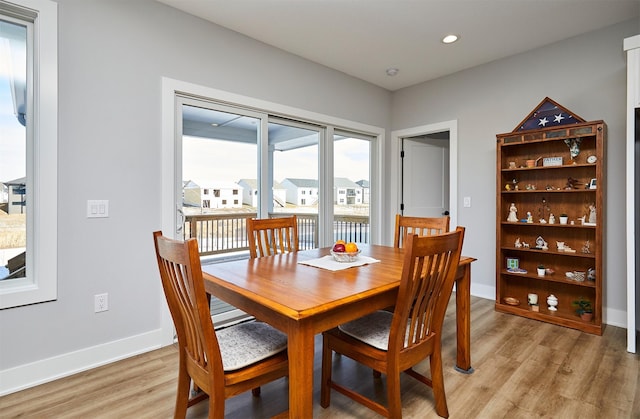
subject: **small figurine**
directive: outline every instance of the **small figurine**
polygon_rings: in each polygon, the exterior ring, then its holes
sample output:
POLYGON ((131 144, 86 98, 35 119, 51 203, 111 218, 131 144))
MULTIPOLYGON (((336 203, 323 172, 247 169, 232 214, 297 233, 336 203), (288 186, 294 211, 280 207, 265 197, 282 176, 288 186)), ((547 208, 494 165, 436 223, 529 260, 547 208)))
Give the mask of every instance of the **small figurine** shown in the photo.
POLYGON ((517 214, 517 208, 514 203, 511 203, 509 210, 509 214, 507 220, 509 222, 516 222, 518 221, 517 214))
POLYGON ((522 244, 519 237, 518 237, 515 242, 514 244, 515 248, 521 248, 522 246, 522 244))
POLYGON ((571 159, 573 160, 579 155, 580 151, 580 147, 582 140, 582 138, 575 138, 571 139, 566 139, 564 140, 565 144, 569 147, 571 159))
POLYGON ((527 212, 527 221, 525 222, 529 223, 533 223, 533 218, 531 212, 527 212))
POLYGON ((578 180, 571 177, 570 176, 567 180, 567 181, 566 185, 564 189, 569 190, 573 189, 577 189, 577 185, 581 184, 580 183, 578 180))
POLYGON ((589 204, 589 223, 592 224, 596 224, 596 209, 595 204, 591 204, 590 206, 589 204))
POLYGON ((542 250, 548 250, 548 243, 540 236, 538 236, 536 240, 536 248, 542 250))
POLYGON ((549 217, 549 224, 555 224, 555 217, 553 213, 551 213, 549 217))
POLYGON ((586 254, 590 254, 590 241, 588 240, 586 240, 582 248, 582 253, 586 254))
POLYGON ((557 311, 558 300, 556 296, 552 294, 550 294, 547 298, 548 310, 551 311, 557 311))

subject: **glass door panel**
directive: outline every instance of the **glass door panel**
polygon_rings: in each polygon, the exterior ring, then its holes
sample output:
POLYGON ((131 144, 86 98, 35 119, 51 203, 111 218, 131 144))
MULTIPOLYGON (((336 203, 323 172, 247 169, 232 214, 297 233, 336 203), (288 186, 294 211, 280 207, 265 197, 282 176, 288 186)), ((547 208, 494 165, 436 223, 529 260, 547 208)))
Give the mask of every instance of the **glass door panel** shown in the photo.
MULTIPOLYGON (((246 230, 246 219, 256 217, 258 213, 258 149, 261 122, 260 115, 242 114, 221 106, 206 107, 207 103, 185 100, 181 107, 182 119, 181 153, 179 175, 180 184, 178 211, 178 229, 180 238, 197 237, 203 264, 220 262, 231 258, 248 257, 248 246, 246 230)), ((211 303, 212 314, 216 323, 221 324, 243 318, 246 314, 213 296, 211 303)))
POLYGON ((270 195, 266 199, 269 216, 296 214, 298 221, 299 246, 301 250, 318 247, 318 220, 320 195, 319 190, 319 142, 323 130, 314 126, 271 118, 269 123, 268 154, 268 165, 266 179, 268 187, 264 191, 270 195))
POLYGON ((372 138, 353 133, 336 130, 333 137, 334 175, 333 195, 334 213, 334 240, 343 240, 347 242, 370 243, 370 199, 371 195, 370 184, 372 138))

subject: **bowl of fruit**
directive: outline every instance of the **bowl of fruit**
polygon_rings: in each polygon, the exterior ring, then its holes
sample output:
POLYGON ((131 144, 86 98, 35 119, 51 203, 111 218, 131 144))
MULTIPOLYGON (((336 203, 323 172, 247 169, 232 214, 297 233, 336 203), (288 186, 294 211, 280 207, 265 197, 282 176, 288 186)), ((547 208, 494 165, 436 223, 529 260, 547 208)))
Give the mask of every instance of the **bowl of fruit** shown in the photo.
POLYGON ((361 251, 360 250, 355 243, 351 242, 347 243, 343 240, 338 240, 333 246, 331 250, 331 254, 336 262, 353 262, 357 260, 357 258, 361 251))

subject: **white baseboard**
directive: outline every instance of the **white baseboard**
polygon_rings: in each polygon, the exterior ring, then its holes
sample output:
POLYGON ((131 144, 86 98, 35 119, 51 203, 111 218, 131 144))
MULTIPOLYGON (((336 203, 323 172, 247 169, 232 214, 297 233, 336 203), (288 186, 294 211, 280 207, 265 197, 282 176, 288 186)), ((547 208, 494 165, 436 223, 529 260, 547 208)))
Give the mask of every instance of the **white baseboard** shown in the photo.
POLYGON ((0 396, 8 394, 71 375, 156 349, 161 348, 161 328, 146 333, 64 354, 54 357, 0 371, 0 396))

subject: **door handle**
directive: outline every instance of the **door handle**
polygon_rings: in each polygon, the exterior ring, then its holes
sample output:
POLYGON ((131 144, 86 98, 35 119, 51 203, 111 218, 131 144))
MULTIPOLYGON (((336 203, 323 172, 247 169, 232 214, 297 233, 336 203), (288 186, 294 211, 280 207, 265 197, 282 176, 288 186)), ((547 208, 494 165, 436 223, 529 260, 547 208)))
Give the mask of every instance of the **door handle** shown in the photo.
POLYGON ((182 208, 178 207, 176 207, 176 213, 177 217, 176 222, 176 233, 178 238, 182 238, 184 222, 185 222, 185 217, 182 208))

